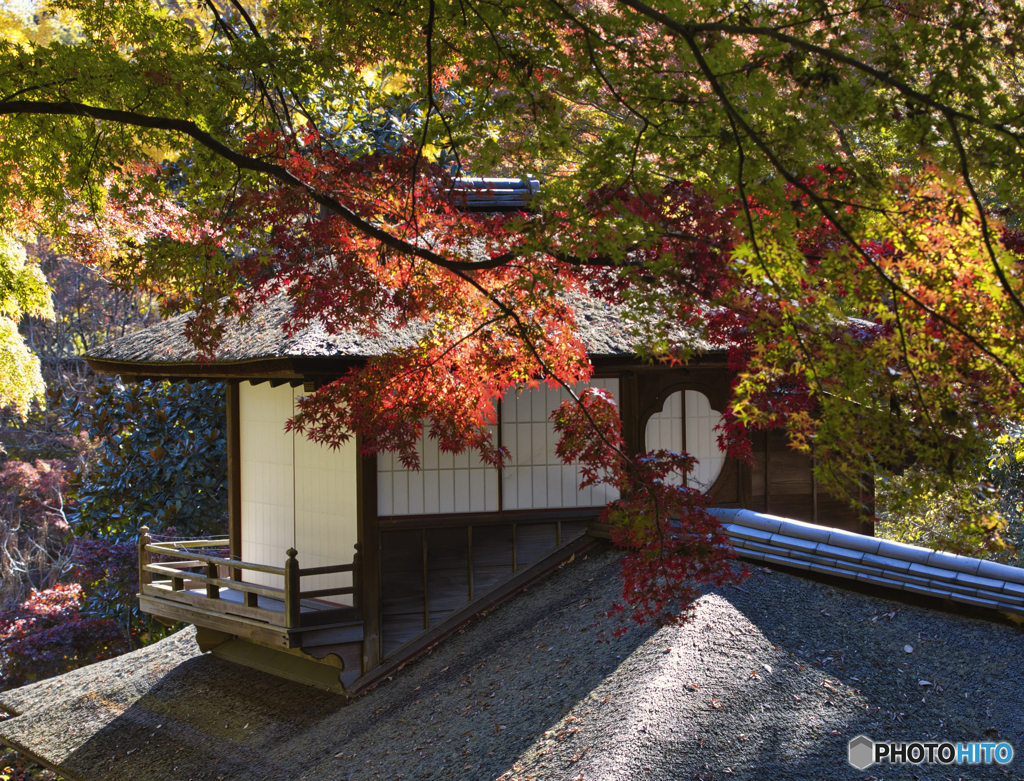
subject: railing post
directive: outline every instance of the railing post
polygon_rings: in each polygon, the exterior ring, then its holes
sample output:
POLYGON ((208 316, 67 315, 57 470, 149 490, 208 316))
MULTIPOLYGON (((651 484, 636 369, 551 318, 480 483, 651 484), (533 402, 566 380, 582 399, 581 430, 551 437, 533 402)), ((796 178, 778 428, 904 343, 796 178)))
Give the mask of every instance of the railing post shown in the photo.
POLYGON ((146 546, 152 542, 149 532, 149 526, 143 526, 140 530, 138 541, 139 581, 139 589, 140 593, 145 593, 145 586, 151 584, 152 580, 152 574, 146 570, 147 566, 152 563, 152 554, 146 550, 146 546))
POLYGON ((355 551, 353 559, 352 581, 353 589, 353 607, 357 609, 361 609, 362 603, 362 556, 360 543, 355 543, 355 551))
MULTIPOLYGON (((206 586, 207 597, 210 599, 220 599, 220 587, 214 583, 207 583, 206 586)), ((207 563, 206 568, 206 575, 210 578, 219 578, 218 566, 213 563, 207 563)))
POLYGON ((300 569, 296 558, 297 552, 293 547, 287 551, 288 559, 285 565, 284 585, 285 617, 285 628, 295 628, 299 626, 301 609, 300 600, 300 569))

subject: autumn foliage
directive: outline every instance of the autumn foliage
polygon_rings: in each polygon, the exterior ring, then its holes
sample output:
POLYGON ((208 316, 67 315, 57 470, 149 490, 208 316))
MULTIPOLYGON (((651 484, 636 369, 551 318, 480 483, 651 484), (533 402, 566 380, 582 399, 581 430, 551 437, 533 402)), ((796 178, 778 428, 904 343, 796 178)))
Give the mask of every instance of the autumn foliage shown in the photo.
POLYGON ((7 688, 23 685, 54 674, 118 655, 130 648, 125 644, 123 634, 115 622, 104 618, 88 618, 82 615, 83 589, 77 582, 57 585, 42 591, 34 591, 26 601, 0 614, 0 687, 7 688))
MULTIPOLYGON (((1013 418, 1022 419, 1024 305, 1019 224, 1024 139, 1018 78, 1024 14, 1018 2, 992 0, 981 12, 950 1, 920 7, 807 0, 749 6, 716 1, 659 8, 640 2, 409 2, 394 14, 299 0, 240 13, 142 3, 103 8, 72 1, 82 40, 53 47, 24 35, 0 51, 0 132, 0 207, 21 207, 68 246, 101 255, 114 274, 165 294, 169 308, 192 308, 189 334, 203 356, 214 355, 224 316, 245 317, 270 296, 283 296, 293 305, 292 329, 312 324, 383 341, 388 357, 370 361, 304 400, 292 426, 329 445, 357 434, 365 451, 393 450, 414 467, 416 438, 433 435, 446 451, 474 447, 494 466, 505 457, 489 433, 495 403, 510 387, 575 386, 594 372, 575 328, 574 298, 618 307, 644 360, 686 364, 707 348, 726 351, 737 378, 721 434, 724 450, 748 458, 750 432, 783 426, 793 447, 814 456, 821 485, 854 497, 867 476, 901 469, 911 462, 941 482, 957 480, 1013 418), (464 211, 459 180, 483 175, 536 176, 541 189, 522 210, 487 216, 464 211)), ((656 593, 640 612, 666 605, 686 573, 701 578, 726 569, 713 526, 687 491, 667 488, 664 477, 687 471, 686 455, 623 453, 612 428, 597 425, 591 442, 563 411, 566 457, 585 459, 620 487, 620 540, 660 573, 632 581, 656 593)))
POLYGON ((686 480, 696 463, 693 457, 659 449, 631 459, 625 455, 626 445, 621 435, 621 425, 614 400, 602 389, 591 388, 584 391, 576 402, 565 401, 552 415, 560 438, 556 454, 566 462, 581 464, 581 488, 605 482, 617 488, 621 498, 604 509, 601 520, 612 525, 612 541, 627 551, 622 563, 623 602, 614 606, 613 612, 629 611, 630 618, 637 623, 655 622, 660 625, 683 622, 695 605, 701 584, 740 583, 747 575, 745 568, 731 566, 737 556, 717 520, 708 511, 708 500, 700 491, 686 486, 686 480))

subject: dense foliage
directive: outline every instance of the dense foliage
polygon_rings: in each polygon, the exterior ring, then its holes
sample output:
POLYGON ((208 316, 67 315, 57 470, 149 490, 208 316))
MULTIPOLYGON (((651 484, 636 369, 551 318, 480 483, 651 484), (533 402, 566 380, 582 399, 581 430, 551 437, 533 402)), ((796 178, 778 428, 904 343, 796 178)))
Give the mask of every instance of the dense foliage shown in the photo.
POLYGON ((23 418, 33 401, 42 401, 44 389, 38 358, 29 349, 18 329, 22 316, 29 315, 53 320, 54 314, 49 288, 38 266, 28 263, 23 246, 4 232, 0 230, 0 407, 13 407, 23 418))
POLYGON ((79 462, 6 460, 0 469, 0 535, 4 586, 0 612, 0 687, 19 685, 118 654, 163 636, 167 629, 139 611, 138 592, 137 528, 147 522, 155 534, 164 537, 224 534, 226 525, 225 486, 224 395, 222 385, 100 384, 89 399, 68 397, 62 410, 68 424, 80 429, 83 451, 79 462))
POLYGON ((877 533, 904 542, 970 555, 992 558, 1020 566, 1024 559, 1024 428, 1019 424, 1009 423, 1004 434, 992 442, 990 451, 973 464, 963 477, 941 489, 935 488, 927 474, 916 468, 909 468, 901 474, 888 477, 879 482, 877 496, 879 511, 877 533))
POLYGON ((46 590, 57 584, 71 569, 72 548, 68 544, 69 529, 65 509, 69 464, 59 460, 38 460, 33 463, 12 460, 0 463, 0 584, 0 607, 21 601, 33 590, 46 590))
MULTIPOLYGON (((751 429, 786 426, 794 446, 815 455, 821 482, 840 492, 870 474, 914 465, 948 486, 971 472, 1010 419, 1024 419, 1020 207, 1024 138, 1020 102, 1024 9, 1014 0, 968 6, 949 0, 913 6, 840 0, 743 5, 721 1, 654 7, 640 1, 412 0, 387 7, 292 0, 267 6, 212 0, 196 4, 59 0, 48 32, 5 32, 0 60, 0 209, 19 225, 41 225, 65 247, 164 294, 169 305, 195 308, 189 334, 204 353, 212 353, 224 314, 242 314, 270 295, 285 295, 295 304, 292 323, 371 334, 408 325, 422 335, 418 343, 325 386, 306 402, 293 425, 328 443, 358 432, 365 450, 396 449, 410 465, 424 424, 448 451, 474 445, 495 465, 506 455, 489 437, 495 401, 511 385, 572 385, 592 374, 569 304, 573 296, 593 296, 628 308, 644 356, 683 363, 693 357, 693 335, 729 351, 737 379, 723 437, 733 455, 748 456, 751 429), (495 174, 542 178, 530 210, 487 217, 463 212, 457 177, 495 174)), ((709 547, 669 544, 670 516, 623 513, 622 541, 678 573, 726 566, 709 547)), ((685 468, 671 456, 627 452, 601 436, 603 468, 632 480, 628 495, 644 496, 659 470, 685 468), (653 473, 641 466, 668 457, 653 473)), ((714 534, 682 495, 675 500, 684 534, 714 534)))
POLYGON ((226 532, 226 427, 224 387, 220 384, 178 384, 145 382, 136 384, 102 384, 85 399, 71 398, 63 413, 76 433, 84 432, 97 444, 86 465, 72 482, 76 503, 69 516, 78 533, 109 541, 135 540, 140 526, 149 526, 154 533, 174 533, 186 538, 226 532))

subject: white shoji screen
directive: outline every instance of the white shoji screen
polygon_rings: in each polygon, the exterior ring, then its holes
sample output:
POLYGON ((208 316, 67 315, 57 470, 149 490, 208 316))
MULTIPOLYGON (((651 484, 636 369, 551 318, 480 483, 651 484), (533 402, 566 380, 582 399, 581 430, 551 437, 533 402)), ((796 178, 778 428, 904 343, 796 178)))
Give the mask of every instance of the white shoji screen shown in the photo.
MULTIPOLYGON (((256 385, 242 384, 239 391, 242 527, 242 560, 281 567, 287 559, 286 551, 294 545, 301 568, 308 568, 350 563, 353 558, 357 532, 356 495, 356 447, 353 439, 337 451, 315 444, 302 436, 284 432, 285 423, 294 413, 303 390, 284 385, 273 388, 267 382, 256 385)), ((302 587, 305 591, 351 585, 350 573, 303 578, 302 587)), ((282 578, 261 573, 247 573, 247 580, 281 588, 282 578)))
MULTIPOLYGON (((562 465, 554 453, 556 437, 549 415, 564 400, 569 398, 566 392, 542 387, 532 391, 507 394, 502 404, 502 444, 509 448, 512 458, 502 474, 502 497, 499 509, 498 472, 481 462, 475 451, 456 455, 440 453, 436 440, 425 437, 418 445, 422 467, 419 472, 405 469, 393 453, 378 454, 378 513, 382 516, 484 512, 512 510, 602 506, 618 496, 618 492, 601 485, 579 491, 579 467, 562 465)), ((605 388, 617 397, 618 379, 593 380, 593 386, 605 388)))
MULTIPOLYGON (((666 449, 675 452, 685 451, 699 462, 687 482, 690 487, 706 492, 713 484, 724 466, 725 456, 717 447, 717 434, 713 431, 723 416, 711 408, 708 398, 698 391, 688 390, 674 392, 666 401, 662 411, 652 416, 648 421, 645 434, 646 450, 666 449), (683 417, 685 416, 685 444, 683 440, 683 417)), ((680 484, 682 479, 674 476, 673 483, 680 484)))
MULTIPOLYGON (((564 466, 555 455, 557 436, 549 416, 570 395, 561 389, 551 389, 543 385, 531 391, 506 394, 502 404, 502 442, 511 452, 511 463, 503 472, 502 503, 505 510, 602 506, 619 497, 617 491, 603 484, 579 490, 580 476, 578 466, 564 466)), ((595 379, 590 384, 608 391, 617 399, 619 390, 618 379, 595 379)), ((584 386, 573 389, 578 393, 584 386)))
POLYGON ((382 516, 482 512, 498 511, 498 472, 493 468, 483 463, 475 451, 465 451, 460 454, 442 453, 436 440, 425 435, 417 445, 421 466, 419 471, 408 470, 401 463, 397 455, 389 452, 379 453, 377 457, 378 481, 378 514, 382 516))

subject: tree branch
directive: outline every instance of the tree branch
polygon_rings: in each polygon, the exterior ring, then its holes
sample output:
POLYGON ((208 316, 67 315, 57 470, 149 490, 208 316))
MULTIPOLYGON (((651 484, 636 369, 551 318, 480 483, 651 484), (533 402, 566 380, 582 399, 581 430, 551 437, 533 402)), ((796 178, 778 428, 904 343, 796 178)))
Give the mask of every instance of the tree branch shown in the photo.
POLYGON ((1016 131, 1003 123, 988 123, 978 117, 962 112, 919 91, 888 73, 844 53, 811 43, 772 27, 721 23, 682 23, 638 0, 618 0, 623 4, 644 16, 661 24, 670 31, 691 43, 694 37, 703 33, 716 32, 733 35, 766 37, 786 43, 795 48, 815 54, 827 60, 843 64, 867 74, 879 82, 892 88, 909 98, 949 117, 954 117, 967 122, 996 130, 1010 137, 1019 145, 1024 144, 1024 133, 1016 131))

